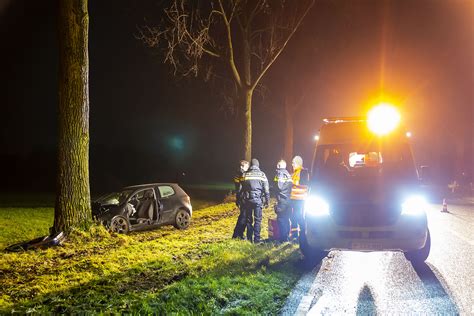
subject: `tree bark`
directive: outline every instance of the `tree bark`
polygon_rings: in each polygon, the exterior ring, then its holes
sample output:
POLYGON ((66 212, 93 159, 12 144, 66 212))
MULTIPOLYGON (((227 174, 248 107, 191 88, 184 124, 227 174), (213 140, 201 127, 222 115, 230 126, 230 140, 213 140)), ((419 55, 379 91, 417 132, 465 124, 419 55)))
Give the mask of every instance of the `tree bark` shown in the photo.
POLYGON ((89 177, 89 112, 88 69, 89 65, 88 56, 88 18, 87 0, 59 0, 59 101, 58 105, 59 111, 59 133, 58 156, 57 186, 53 232, 69 231, 74 227, 82 229, 87 229, 91 222, 91 211, 89 177))
POLYGON ((293 143, 294 127, 293 123, 294 117, 294 113, 292 110, 293 107, 289 98, 290 97, 285 97, 284 102, 284 112, 285 126, 284 145, 283 156, 289 166, 293 157, 293 143))
POLYGON ((243 88, 245 104, 244 111, 245 122, 244 139, 244 155, 246 160, 250 162, 251 158, 252 150, 252 119, 251 115, 252 111, 252 102, 253 90, 252 86, 251 63, 251 55, 250 40, 248 30, 248 28, 244 28, 242 31, 242 39, 243 49, 242 53, 243 57, 243 63, 244 83, 243 88))
POLYGON ((252 155, 252 119, 251 115, 252 111, 252 102, 253 90, 247 89, 244 94, 245 107, 244 116, 245 123, 244 132, 244 155, 246 160, 250 162, 252 155))

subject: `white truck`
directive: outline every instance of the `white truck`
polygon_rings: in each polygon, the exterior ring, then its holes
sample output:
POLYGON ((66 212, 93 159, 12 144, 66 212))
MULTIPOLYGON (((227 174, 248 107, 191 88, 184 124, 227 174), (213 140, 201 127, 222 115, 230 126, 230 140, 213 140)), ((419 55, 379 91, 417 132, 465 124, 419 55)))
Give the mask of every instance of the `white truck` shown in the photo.
POLYGON ((402 251, 411 262, 424 262, 429 255, 431 242, 426 213, 427 202, 419 192, 419 180, 409 141, 411 134, 406 133, 398 123, 399 117, 386 118, 382 115, 393 115, 393 110, 385 108, 366 118, 353 117, 325 119, 315 149, 311 172, 310 191, 305 203, 305 228, 300 237, 300 249, 306 258, 321 260, 328 251, 335 249, 358 251, 402 251))

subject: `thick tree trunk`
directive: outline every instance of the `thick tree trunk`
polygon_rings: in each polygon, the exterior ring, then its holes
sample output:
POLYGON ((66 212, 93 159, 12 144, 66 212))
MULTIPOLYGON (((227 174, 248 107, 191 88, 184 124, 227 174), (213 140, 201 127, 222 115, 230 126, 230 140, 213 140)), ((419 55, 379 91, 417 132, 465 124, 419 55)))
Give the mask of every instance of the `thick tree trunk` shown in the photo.
POLYGON ((293 157, 293 149, 294 127, 293 123, 294 117, 294 113, 291 108, 293 107, 289 98, 285 97, 284 103, 285 115, 284 119, 285 119, 284 141, 284 145, 283 156, 286 161, 288 165, 291 165, 291 161, 293 157))
POLYGON ((88 19, 87 0, 59 0, 59 47, 60 51, 59 58, 59 132, 57 185, 54 226, 54 232, 67 231, 74 227, 85 229, 91 224, 91 211, 89 177, 89 102, 88 79, 88 19))
POLYGON ((251 116, 252 108, 252 100, 253 90, 245 90, 244 97, 245 106, 244 117, 245 123, 244 121, 245 126, 244 133, 244 156, 247 161, 250 161, 252 157, 252 114, 251 116))

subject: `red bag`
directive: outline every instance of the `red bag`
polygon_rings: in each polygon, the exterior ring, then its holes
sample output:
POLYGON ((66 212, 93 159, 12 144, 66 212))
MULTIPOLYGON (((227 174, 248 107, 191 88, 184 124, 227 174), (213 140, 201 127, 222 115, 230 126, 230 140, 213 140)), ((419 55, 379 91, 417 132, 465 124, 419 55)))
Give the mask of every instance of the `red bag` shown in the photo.
POLYGON ((280 238, 280 233, 277 221, 276 219, 268 219, 268 236, 270 240, 279 240, 280 238))

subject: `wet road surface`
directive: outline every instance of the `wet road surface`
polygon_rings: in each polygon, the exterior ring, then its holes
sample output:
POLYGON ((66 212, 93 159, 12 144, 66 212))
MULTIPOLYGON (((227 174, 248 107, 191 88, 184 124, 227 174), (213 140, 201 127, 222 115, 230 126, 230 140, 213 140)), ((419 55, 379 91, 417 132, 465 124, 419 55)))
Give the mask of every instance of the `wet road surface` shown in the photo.
POLYGON ((428 211, 428 223, 431 234, 432 242, 430 255, 424 264, 414 266, 399 252, 383 252, 363 253, 344 251, 332 251, 318 266, 303 276, 289 297, 286 305, 282 311, 282 315, 329 315, 340 314, 379 315, 405 315, 409 314, 426 315, 474 315, 474 205, 469 203, 448 206, 449 213, 441 213, 442 206, 433 204, 428 211))

